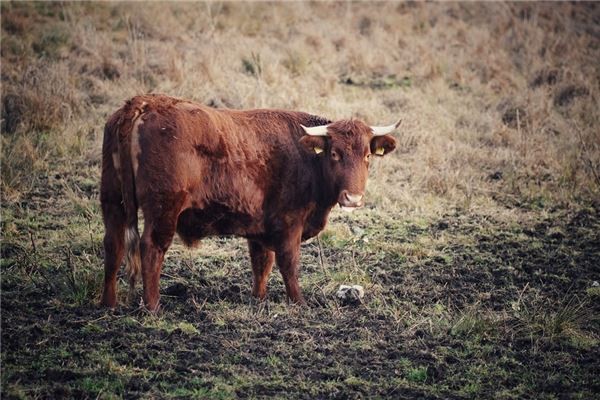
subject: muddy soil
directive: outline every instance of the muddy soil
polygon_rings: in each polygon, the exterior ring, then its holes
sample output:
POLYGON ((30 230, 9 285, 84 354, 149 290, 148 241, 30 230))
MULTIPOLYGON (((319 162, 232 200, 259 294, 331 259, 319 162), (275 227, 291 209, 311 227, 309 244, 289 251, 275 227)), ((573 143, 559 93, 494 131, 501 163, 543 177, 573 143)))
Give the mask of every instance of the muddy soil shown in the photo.
MULTIPOLYGON (((432 243, 437 253, 410 259, 393 251, 376 251, 360 242, 342 246, 321 244, 327 272, 320 266, 318 242, 303 245, 303 285, 308 302, 307 308, 287 306, 280 277, 275 272, 271 278, 269 299, 261 303, 250 298, 250 270, 242 239, 215 239, 208 245, 226 252, 210 254, 174 250, 165 265, 162 281, 162 310, 154 317, 138 307, 139 296, 128 302, 123 292, 121 305, 114 311, 98 308, 97 298, 101 283, 101 249, 93 238, 76 240, 68 250, 52 241, 32 240, 23 235, 4 240, 2 247, 2 398, 343 398, 591 398, 599 393, 600 277, 600 208, 591 205, 574 211, 556 209, 520 226, 458 211, 424 224, 403 223, 403 230, 391 225, 372 234, 390 243, 410 243, 421 238, 445 239, 432 243), (345 306, 335 298, 336 276, 352 258, 369 279, 363 303, 345 306), (88 269, 85 258, 93 260, 88 269)), ((38 229, 48 233, 56 227, 38 222, 38 229)), ((345 224, 344 216, 335 217, 331 224, 345 224)), ((10 217, 22 224, 17 211, 10 217)))

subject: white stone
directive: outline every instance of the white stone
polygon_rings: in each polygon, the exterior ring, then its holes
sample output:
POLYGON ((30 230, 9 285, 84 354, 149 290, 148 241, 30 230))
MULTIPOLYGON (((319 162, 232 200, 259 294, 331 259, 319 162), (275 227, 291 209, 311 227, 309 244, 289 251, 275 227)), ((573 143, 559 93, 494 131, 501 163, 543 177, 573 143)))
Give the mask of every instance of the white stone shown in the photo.
POLYGON ((353 301, 358 301, 364 297, 364 288, 359 285, 340 285, 336 295, 340 300, 353 301))

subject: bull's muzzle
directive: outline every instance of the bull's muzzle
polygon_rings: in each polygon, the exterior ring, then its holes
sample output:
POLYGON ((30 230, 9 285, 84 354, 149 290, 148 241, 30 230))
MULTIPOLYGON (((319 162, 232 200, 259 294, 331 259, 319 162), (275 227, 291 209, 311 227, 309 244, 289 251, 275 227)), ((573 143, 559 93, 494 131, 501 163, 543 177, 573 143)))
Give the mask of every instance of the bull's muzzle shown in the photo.
POLYGON ((355 194, 351 193, 347 190, 343 190, 339 195, 338 202, 341 208, 345 211, 352 211, 363 206, 364 204, 364 194, 362 193, 355 194))

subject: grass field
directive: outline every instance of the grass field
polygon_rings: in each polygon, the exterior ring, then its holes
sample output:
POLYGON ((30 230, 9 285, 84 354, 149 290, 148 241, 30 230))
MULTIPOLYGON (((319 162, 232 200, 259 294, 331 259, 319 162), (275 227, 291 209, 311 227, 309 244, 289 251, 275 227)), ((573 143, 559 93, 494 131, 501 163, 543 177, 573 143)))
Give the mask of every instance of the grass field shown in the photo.
POLYGON ((592 3, 448 4, 392 3, 1 3, 2 148, 1 163, 1 398, 466 398, 535 399, 598 398, 600 387, 600 5, 592 3), (114 312, 97 307, 103 278, 102 224, 98 195, 103 124, 110 113, 135 94, 161 92, 219 107, 240 108, 269 107, 302 110, 334 119, 356 117, 378 126, 403 118, 396 152, 371 166, 366 208, 349 215, 334 210, 328 227, 318 238, 303 245, 301 283, 309 306, 287 306, 280 274, 272 274, 267 302, 251 299, 251 269, 243 238, 208 238, 197 251, 186 249, 178 239, 168 253, 161 282, 161 313, 152 316, 139 307, 140 291, 128 300, 124 274, 120 280, 120 305, 114 312), (363 284, 366 294, 361 304, 343 304, 334 297, 339 284, 363 284))

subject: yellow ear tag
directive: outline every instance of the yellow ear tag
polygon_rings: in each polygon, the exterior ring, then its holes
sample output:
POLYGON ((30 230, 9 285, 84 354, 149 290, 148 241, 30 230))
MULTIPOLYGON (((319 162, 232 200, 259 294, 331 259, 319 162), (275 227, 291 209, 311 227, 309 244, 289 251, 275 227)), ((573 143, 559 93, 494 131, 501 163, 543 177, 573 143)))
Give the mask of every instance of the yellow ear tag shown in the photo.
POLYGON ((319 154, 323 152, 324 150, 322 148, 318 147, 314 147, 314 150, 316 154, 319 154))
POLYGON ((376 155, 384 155, 385 151, 386 150, 382 147, 378 147, 375 152, 376 155))

